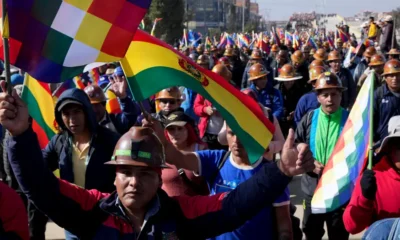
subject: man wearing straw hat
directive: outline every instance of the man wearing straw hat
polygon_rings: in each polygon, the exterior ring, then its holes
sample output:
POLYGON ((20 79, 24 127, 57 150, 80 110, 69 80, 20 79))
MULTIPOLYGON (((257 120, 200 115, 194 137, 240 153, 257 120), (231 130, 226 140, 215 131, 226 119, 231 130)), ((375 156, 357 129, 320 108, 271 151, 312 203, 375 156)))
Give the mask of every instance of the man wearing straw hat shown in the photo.
POLYGON ((296 130, 296 141, 309 144, 315 160, 315 164, 316 168, 312 171, 302 175, 301 186, 304 195, 303 204, 304 209, 303 226, 303 231, 307 239, 322 239, 324 232, 324 224, 326 221, 329 239, 343 240, 348 239, 349 235, 344 227, 342 217, 344 209, 341 207, 332 212, 323 214, 312 214, 311 209, 311 201, 315 190, 324 168, 328 161, 331 155, 349 114, 345 109, 340 106, 343 91, 347 89, 342 86, 338 77, 333 73, 329 72, 325 72, 318 77, 315 86, 318 101, 321 105, 320 108, 313 110, 303 117, 296 130))
MULTIPOLYGON (((398 190, 400 187, 400 115, 391 118, 388 125, 388 129, 389 135, 382 141, 381 148, 381 158, 378 164, 374 166, 373 170, 365 170, 357 182, 351 198, 350 202, 345 211, 343 218, 346 230, 352 234, 356 234, 362 231, 373 223, 378 220, 389 218, 400 217, 400 193, 398 190)), ((370 238, 374 240, 379 238, 370 238)))

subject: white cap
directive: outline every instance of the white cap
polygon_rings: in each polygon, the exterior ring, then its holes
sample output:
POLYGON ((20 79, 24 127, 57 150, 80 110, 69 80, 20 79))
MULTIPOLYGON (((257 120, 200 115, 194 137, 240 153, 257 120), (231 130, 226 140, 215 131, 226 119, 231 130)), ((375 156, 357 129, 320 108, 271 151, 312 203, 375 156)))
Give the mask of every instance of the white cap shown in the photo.
POLYGON ((387 22, 392 21, 393 21, 393 17, 390 15, 386 15, 383 19, 383 21, 387 22))
POLYGON ((388 127, 388 136, 383 139, 381 146, 381 151, 385 148, 388 143, 390 138, 400 137, 400 115, 396 116, 394 116, 389 120, 388 127))
POLYGON ((360 27, 362 28, 367 27, 369 26, 369 22, 363 22, 360 27))

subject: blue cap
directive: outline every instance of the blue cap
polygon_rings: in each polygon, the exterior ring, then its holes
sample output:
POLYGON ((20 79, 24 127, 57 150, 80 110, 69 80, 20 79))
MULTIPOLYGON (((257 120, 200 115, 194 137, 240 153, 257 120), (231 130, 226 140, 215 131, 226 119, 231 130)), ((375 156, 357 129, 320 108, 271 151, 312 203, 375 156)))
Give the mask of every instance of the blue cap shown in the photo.
POLYGON ((116 69, 115 67, 114 74, 115 75, 120 76, 124 76, 124 73, 121 67, 117 67, 116 69))
POLYGON ((11 75, 11 83, 14 87, 16 85, 23 84, 24 80, 24 77, 22 75, 18 74, 15 74, 11 75))
POLYGON ((107 75, 102 75, 99 80, 98 85, 102 88, 106 87, 109 83, 110 82, 109 79, 107 75))

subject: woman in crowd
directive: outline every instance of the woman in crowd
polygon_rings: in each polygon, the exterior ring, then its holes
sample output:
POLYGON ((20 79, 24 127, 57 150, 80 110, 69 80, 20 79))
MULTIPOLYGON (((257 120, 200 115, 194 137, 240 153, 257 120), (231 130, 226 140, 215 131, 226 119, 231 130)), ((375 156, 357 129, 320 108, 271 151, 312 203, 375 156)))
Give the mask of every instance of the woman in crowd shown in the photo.
MULTIPOLYGON (((196 132, 191 119, 180 109, 173 111, 166 116, 165 127, 165 136, 178 150, 186 152, 193 152, 206 149, 206 145, 200 139, 196 132)), ((181 169, 177 169, 174 165, 167 165, 171 168, 163 169, 162 174, 162 180, 163 184, 162 189, 166 191, 169 196, 173 196, 186 195, 190 196, 201 195, 209 195, 208 188, 205 182, 199 177, 194 176, 193 172, 181 169)))

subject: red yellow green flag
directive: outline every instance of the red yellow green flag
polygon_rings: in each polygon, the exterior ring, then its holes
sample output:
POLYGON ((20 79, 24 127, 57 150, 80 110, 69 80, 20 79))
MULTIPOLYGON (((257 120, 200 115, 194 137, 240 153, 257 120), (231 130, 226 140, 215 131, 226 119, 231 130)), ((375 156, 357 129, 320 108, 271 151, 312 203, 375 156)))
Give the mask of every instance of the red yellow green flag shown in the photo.
POLYGON ((105 94, 106 94, 108 101, 107 99, 106 108, 107 112, 111 114, 117 114, 122 112, 118 99, 114 93, 109 90, 107 90, 105 94))
POLYGON ((163 89, 174 86, 183 86, 195 91, 211 101, 239 138, 246 149, 251 162, 257 161, 269 144, 272 138, 274 130, 274 126, 264 115, 258 104, 252 99, 236 89, 220 76, 210 71, 203 69, 188 58, 178 52, 165 43, 140 30, 138 30, 130 45, 125 57, 121 62, 123 68, 135 100, 142 101, 163 89))
POLYGON ((54 103, 50 89, 47 83, 40 82, 28 75, 26 75, 22 95, 22 99, 28 107, 29 114, 32 118, 32 126, 38 137, 41 148, 43 148, 47 145, 49 141, 56 133, 55 123, 54 108, 54 103))

